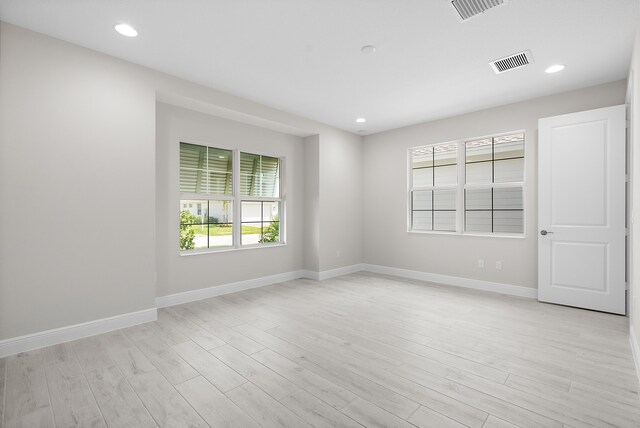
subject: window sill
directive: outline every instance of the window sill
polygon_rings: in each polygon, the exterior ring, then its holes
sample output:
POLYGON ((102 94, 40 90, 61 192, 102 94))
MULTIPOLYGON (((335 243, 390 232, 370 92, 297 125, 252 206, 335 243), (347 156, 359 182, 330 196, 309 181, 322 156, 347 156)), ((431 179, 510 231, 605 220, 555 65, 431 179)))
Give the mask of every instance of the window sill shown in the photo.
POLYGON ((442 231, 419 231, 409 230, 406 232, 410 234, 441 235, 455 236, 468 237, 473 237, 496 238, 519 239, 527 238, 525 234, 507 234, 475 233, 462 233, 442 231))
POLYGON ((287 245, 284 241, 280 243, 264 244, 253 245, 238 247, 229 247, 212 249, 212 248, 197 250, 180 251, 178 254, 181 257, 185 257, 209 254, 224 253, 259 249, 279 247, 283 247, 287 245))

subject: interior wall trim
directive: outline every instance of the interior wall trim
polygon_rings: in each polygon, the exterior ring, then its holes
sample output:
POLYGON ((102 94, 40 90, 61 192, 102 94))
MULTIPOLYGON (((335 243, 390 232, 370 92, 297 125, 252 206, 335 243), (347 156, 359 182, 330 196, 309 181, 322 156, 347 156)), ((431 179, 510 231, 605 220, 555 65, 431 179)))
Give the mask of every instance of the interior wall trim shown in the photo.
POLYGON ((343 267, 319 272, 310 272, 316 276, 316 278, 312 278, 320 281, 332 278, 365 270, 363 264, 357 264, 343 267))
POLYGON ((0 341, 0 358, 53 345, 71 341, 132 326, 157 320, 157 308, 148 309, 90 321, 22 336, 7 339, 0 341))
MULTIPOLYGON (((157 309, 182 304, 301 278, 306 278, 320 281, 361 271, 383 274, 440 284, 529 298, 537 298, 537 289, 512 285, 397 268, 371 264, 356 264, 323 271, 298 270, 194 290, 157 297, 155 301, 157 307, 144 310, 110 317, 8 339, 0 341, 0 358, 53 345, 157 320, 157 309)), ((636 366, 640 371, 640 352, 637 339, 632 329, 631 340, 636 366)))
POLYGON ((411 270, 371 264, 363 264, 363 270, 370 272, 384 274, 434 283, 497 293, 520 297, 537 299, 537 289, 533 288, 480 280, 438 274, 420 271, 411 270))
POLYGON ((260 277, 252 279, 194 290, 182 292, 156 298, 156 308, 162 308, 192 302, 218 296, 261 287, 295 279, 308 277, 309 271, 303 270, 297 270, 283 273, 260 277))

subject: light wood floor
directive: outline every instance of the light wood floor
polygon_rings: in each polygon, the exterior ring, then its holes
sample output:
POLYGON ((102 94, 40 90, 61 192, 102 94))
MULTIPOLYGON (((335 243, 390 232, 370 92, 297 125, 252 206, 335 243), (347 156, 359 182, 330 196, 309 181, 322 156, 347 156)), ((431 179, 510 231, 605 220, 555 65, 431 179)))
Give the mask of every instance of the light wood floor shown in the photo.
POLYGON ((367 274, 354 274, 320 282, 299 280, 160 310, 157 322, 22 354, 0 360, 0 427, 20 426, 141 427, 151 426, 274 427, 461 427, 486 428, 529 427, 640 427, 639 389, 629 346, 627 318, 540 303, 534 301, 432 285, 367 274))

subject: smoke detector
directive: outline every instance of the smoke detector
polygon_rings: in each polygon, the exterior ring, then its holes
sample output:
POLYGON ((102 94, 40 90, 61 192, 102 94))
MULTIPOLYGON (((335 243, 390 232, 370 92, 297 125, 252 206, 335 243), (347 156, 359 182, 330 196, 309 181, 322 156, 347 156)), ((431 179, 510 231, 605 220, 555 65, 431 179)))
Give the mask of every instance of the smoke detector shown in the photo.
POLYGON ((469 19, 474 16, 484 12, 494 7, 504 4, 505 0, 452 0, 451 2, 457 12, 463 21, 469 19))
POLYGON ((519 53, 513 54, 503 58, 488 63, 496 74, 500 74, 505 72, 523 67, 534 62, 530 51, 527 50, 519 53))

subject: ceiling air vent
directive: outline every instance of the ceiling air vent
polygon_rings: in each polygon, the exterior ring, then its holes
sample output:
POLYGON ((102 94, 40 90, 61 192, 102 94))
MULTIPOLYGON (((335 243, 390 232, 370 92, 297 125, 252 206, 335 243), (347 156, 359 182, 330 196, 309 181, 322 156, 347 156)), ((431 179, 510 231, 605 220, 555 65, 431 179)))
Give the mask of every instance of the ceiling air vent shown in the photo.
POLYGON ((504 3, 505 0, 452 0, 451 2, 454 7, 462 19, 466 20, 487 10, 500 5, 504 3))
POLYGON ((507 57, 503 58, 490 62, 490 66, 494 71, 497 74, 523 67, 533 62, 533 59, 531 55, 530 51, 525 51, 520 53, 514 54, 507 57))

